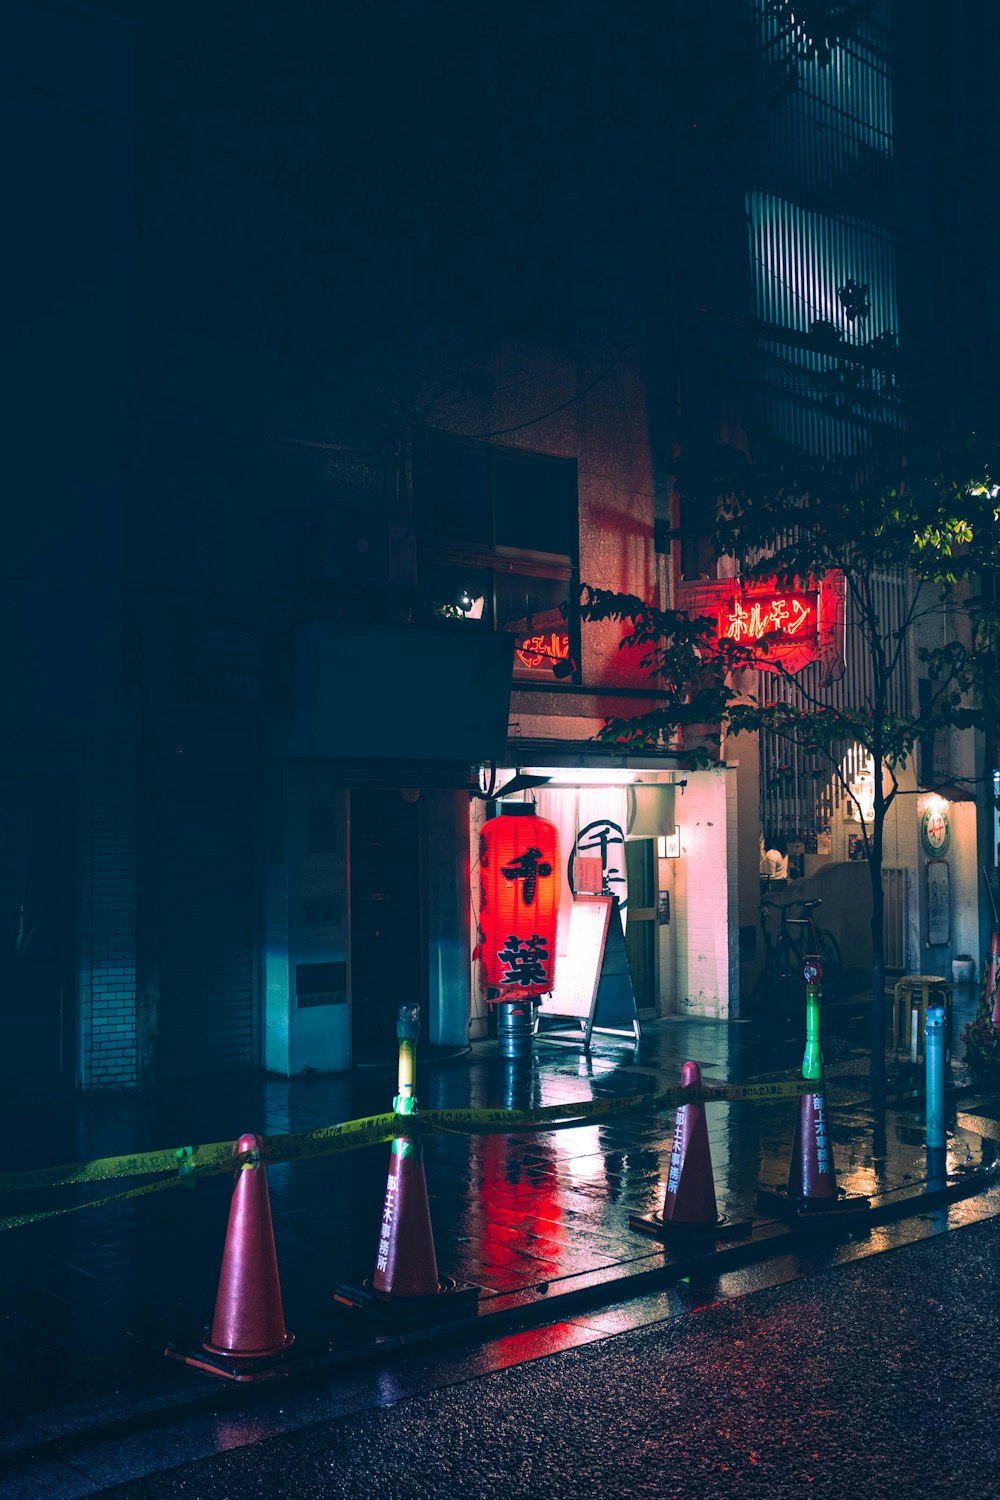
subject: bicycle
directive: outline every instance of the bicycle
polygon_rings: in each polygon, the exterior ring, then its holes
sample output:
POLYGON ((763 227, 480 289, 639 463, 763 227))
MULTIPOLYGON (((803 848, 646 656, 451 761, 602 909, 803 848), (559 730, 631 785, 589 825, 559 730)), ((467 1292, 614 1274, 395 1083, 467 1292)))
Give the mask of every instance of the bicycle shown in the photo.
POLYGON ((817 926, 812 912, 823 903, 820 898, 800 899, 782 903, 764 898, 759 905, 761 928, 765 943, 766 963, 757 988, 773 996, 780 1015, 789 1016, 792 1004, 803 1000, 805 989, 804 969, 807 957, 818 956, 822 970, 822 991, 827 1000, 837 991, 843 972, 843 962, 838 942, 832 933, 817 926), (768 919, 772 911, 780 912, 779 931, 772 942, 768 919), (791 915, 798 908, 803 915, 791 915))

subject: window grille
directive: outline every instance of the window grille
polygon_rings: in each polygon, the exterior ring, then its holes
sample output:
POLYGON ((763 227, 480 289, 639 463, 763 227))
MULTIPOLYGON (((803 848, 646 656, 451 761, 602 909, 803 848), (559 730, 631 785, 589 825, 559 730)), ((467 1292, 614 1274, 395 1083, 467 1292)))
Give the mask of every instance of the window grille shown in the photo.
MULTIPOLYGON (((828 827, 842 805, 843 798, 828 761, 821 758, 807 758, 800 750, 767 731, 760 734, 761 821, 766 830, 795 835, 828 827)), ((849 595, 845 603, 845 667, 840 679, 824 684, 822 667, 810 665, 789 682, 770 672, 759 673, 759 695, 761 703, 802 702, 796 685, 800 680, 807 691, 820 697, 832 707, 862 709, 873 704, 874 684, 870 659, 849 595)), ((874 577, 879 615, 887 634, 901 629, 906 607, 906 580, 896 575, 882 572, 874 577)), ((911 712, 906 657, 888 684, 888 708, 892 714, 905 715, 911 712)), ((848 766, 848 780, 859 780, 866 769, 866 752, 858 745, 845 739, 839 758, 848 766)))

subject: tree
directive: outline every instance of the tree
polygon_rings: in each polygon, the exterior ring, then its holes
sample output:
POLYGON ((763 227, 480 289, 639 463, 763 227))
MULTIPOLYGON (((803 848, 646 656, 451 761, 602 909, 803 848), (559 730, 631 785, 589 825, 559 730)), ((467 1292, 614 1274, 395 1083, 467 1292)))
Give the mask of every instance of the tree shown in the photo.
POLYGON ((899 433, 887 435, 863 463, 824 460, 784 446, 762 446, 752 458, 731 449, 715 449, 707 462, 677 468, 683 510, 710 514, 716 555, 735 558, 740 579, 774 579, 779 589, 806 588, 837 572, 843 576, 851 650, 867 665, 865 699, 836 710, 821 688, 792 673, 774 653, 782 633, 770 631, 757 641, 717 639, 717 620, 654 608, 633 597, 585 587, 583 618, 628 621, 622 647, 637 648, 663 696, 655 709, 634 718, 607 720, 600 737, 629 745, 664 746, 680 730, 697 765, 717 757, 721 735, 768 730, 804 753, 816 776, 834 780, 843 798, 858 802, 843 758, 852 741, 864 747, 875 771, 870 821, 860 821, 872 892, 872 1088, 878 1094, 885 1088, 882 845, 887 812, 900 793, 899 775, 920 742, 946 728, 996 730, 1000 719, 997 616, 990 586, 1000 543, 1000 449, 974 437, 919 454, 904 454, 899 433), (881 616, 877 579, 887 573, 905 580, 903 620, 890 630, 881 616), (748 685, 748 670, 765 661, 787 684, 786 701, 766 704, 748 685), (910 682, 916 667, 930 686, 922 700, 893 689, 910 682))

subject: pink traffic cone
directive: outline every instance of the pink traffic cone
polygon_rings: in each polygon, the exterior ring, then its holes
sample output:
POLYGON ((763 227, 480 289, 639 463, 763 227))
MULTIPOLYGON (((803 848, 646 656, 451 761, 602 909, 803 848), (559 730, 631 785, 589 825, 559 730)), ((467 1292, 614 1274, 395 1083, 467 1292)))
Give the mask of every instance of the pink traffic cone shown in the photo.
POLYGON ((431 1296, 437 1294, 440 1288, 421 1146, 417 1140, 400 1137, 393 1141, 382 1216, 380 1237, 372 1283, 375 1292, 391 1298, 431 1296))
MULTIPOLYGON (((662 1217, 665 1222, 682 1225, 716 1225, 718 1216, 704 1102, 694 1102, 679 1107, 676 1113, 674 1135, 662 1217)), ((688 1060, 682 1070, 681 1087, 702 1088, 702 1079, 699 1064, 688 1060)))
MULTIPOLYGON (((751 1233, 751 1223, 722 1217, 718 1214, 704 1102, 692 1101, 677 1108, 669 1170, 662 1212, 642 1215, 632 1214, 629 1219, 630 1228, 665 1242, 687 1235, 695 1239, 707 1235, 717 1239, 743 1238, 751 1233)), ((683 1065, 681 1087, 701 1089, 702 1079, 699 1064, 689 1061, 683 1065)))
POLYGON ((211 1334, 202 1344, 203 1353, 182 1353, 169 1345, 165 1353, 205 1372, 240 1381, 252 1381, 274 1375, 278 1363, 295 1339, 285 1328, 265 1169, 260 1154, 262 1141, 254 1134, 245 1134, 236 1142, 237 1166, 211 1334))
POLYGON ((838 1199, 838 1189, 831 1145, 828 1133, 825 1098, 822 1093, 804 1094, 800 1100, 800 1107, 788 1178, 788 1193, 790 1198, 806 1202, 838 1199))

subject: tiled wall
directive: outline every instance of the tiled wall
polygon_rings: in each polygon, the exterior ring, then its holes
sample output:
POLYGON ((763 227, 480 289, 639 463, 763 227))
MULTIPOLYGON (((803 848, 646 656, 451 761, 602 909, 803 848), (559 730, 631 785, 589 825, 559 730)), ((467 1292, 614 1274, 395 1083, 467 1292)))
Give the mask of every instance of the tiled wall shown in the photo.
POLYGON ((136 766, 134 749, 125 742, 96 743, 92 751, 90 795, 89 967, 85 955, 82 970, 81 1084, 86 1089, 130 1089, 138 1086, 138 1043, 136 997, 136 766))

